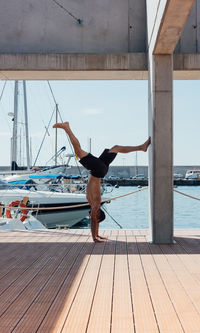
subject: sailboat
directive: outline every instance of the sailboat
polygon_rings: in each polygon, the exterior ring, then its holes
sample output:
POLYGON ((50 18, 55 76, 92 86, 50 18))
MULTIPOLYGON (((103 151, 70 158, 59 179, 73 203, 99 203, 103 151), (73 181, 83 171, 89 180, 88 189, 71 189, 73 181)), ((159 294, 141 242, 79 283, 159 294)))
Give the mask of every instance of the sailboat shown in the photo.
MULTIPOLYGON (((11 171, 5 174, 13 174, 14 172, 17 174, 35 172, 37 171, 36 163, 38 159, 46 134, 48 129, 45 126, 45 133, 42 144, 39 149, 33 165, 31 167, 31 163, 32 157, 31 159, 30 153, 31 147, 29 137, 28 114, 27 105, 26 82, 27 81, 23 81, 24 113, 25 137, 26 149, 26 161, 27 167, 18 166, 18 157, 20 153, 19 150, 21 151, 21 143, 19 149, 19 143, 18 141, 19 137, 18 133, 19 129, 19 120, 18 122, 19 114, 19 105, 18 107, 19 101, 19 81, 15 81, 14 96, 14 111, 7 114, 12 117, 13 125, 13 131, 11 141, 11 171)), ((65 172, 68 167, 69 160, 65 165, 57 165, 57 159, 60 155, 62 153, 66 150, 66 146, 62 147, 58 150, 57 143, 57 133, 56 131, 55 140, 55 153, 47 163, 55 161, 55 165, 51 167, 45 167, 41 169, 50 173, 65 172)), ((56 103, 56 118, 57 120, 58 106, 56 103)), ((20 144, 21 142, 21 135, 20 137, 20 144)))
MULTIPOLYGON (((29 207, 39 208, 31 214, 38 217, 36 218, 48 228, 55 228, 58 224, 66 225, 70 227, 89 215, 90 206, 87 201, 85 193, 60 193, 49 191, 41 191, 13 188, 6 182, 0 182, 0 201, 7 205, 16 200, 22 200, 25 196, 29 198, 29 207), (58 206, 63 208, 58 210, 54 210, 51 208, 57 208, 58 206), (74 206, 71 208, 67 208, 67 206, 74 206), (79 206, 82 204, 87 204, 84 206, 79 206), (41 208, 50 208, 45 210, 41 208)), ((15 84, 14 105, 13 132, 11 154, 11 168, 14 172, 17 165, 17 132, 18 110, 18 80, 15 84)), ((24 99, 25 122, 26 134, 26 145, 27 167, 27 171, 30 175, 30 166, 29 145, 28 122, 27 108, 26 91, 26 86, 25 81, 23 81, 24 99)))

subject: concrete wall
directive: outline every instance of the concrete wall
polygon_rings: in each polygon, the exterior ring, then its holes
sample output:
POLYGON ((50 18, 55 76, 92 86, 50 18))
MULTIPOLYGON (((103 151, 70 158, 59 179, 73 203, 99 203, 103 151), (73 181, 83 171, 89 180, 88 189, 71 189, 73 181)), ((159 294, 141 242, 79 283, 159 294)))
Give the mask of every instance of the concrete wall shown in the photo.
MULTIPOLYGON (((73 15, 83 20, 82 25, 78 25, 76 21, 51 0, 0 0, 0 53, 107 53, 146 52, 147 48, 146 0, 59 0, 61 4, 67 8, 73 15)), ((196 0, 181 37, 176 48, 176 52, 181 53, 196 53, 200 52, 200 0, 196 0)), ((159 5, 160 2, 164 6, 166 1, 155 1, 147 1, 148 10, 158 16, 162 14, 162 9, 159 5)), ((147 23, 151 25, 154 17, 152 14, 152 21, 147 23)))
POLYGON ((0 5, 0 50, 4 53, 77 53, 94 52, 98 53, 123 52, 143 52, 146 48, 146 21, 145 0, 86 0, 58 0, 62 5, 75 16, 83 21, 82 25, 78 25, 76 20, 68 14, 51 0, 1 0, 0 5))

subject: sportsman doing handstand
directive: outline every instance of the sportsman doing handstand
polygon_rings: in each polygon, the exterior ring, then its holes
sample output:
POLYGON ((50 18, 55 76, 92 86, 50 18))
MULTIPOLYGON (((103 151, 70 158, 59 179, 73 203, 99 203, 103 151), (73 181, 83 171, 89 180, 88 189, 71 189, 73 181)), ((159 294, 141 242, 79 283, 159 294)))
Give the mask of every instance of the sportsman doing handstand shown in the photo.
POLYGON ((95 242, 102 242, 106 241, 106 238, 99 236, 99 224, 105 217, 104 212, 100 209, 101 203, 101 188, 100 183, 102 178, 107 174, 109 167, 111 163, 115 158, 118 153, 127 153, 137 151, 142 151, 146 152, 149 145, 151 141, 149 136, 147 141, 141 145, 137 146, 122 146, 116 145, 109 149, 105 149, 103 152, 98 158, 87 152, 82 149, 78 140, 74 135, 71 130, 68 122, 62 123, 56 123, 52 128, 60 128, 64 129, 69 136, 71 142, 74 148, 75 153, 80 160, 79 161, 91 174, 87 185, 86 194, 87 199, 91 207, 91 212, 90 216, 91 222, 91 229, 92 237, 95 242))

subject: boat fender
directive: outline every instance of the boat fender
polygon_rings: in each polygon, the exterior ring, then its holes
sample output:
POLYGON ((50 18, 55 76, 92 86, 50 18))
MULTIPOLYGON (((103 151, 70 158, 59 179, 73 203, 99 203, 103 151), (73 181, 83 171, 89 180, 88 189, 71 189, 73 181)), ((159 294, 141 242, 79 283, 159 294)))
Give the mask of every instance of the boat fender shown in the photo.
MULTIPOLYGON (((21 211, 21 215, 22 215, 20 219, 22 223, 23 222, 24 222, 27 217, 28 210, 24 209, 27 206, 24 203, 18 200, 14 200, 16 201, 12 201, 8 206, 9 207, 18 207, 18 205, 21 211)), ((11 211, 8 207, 6 210, 6 217, 8 218, 12 218, 11 211)))

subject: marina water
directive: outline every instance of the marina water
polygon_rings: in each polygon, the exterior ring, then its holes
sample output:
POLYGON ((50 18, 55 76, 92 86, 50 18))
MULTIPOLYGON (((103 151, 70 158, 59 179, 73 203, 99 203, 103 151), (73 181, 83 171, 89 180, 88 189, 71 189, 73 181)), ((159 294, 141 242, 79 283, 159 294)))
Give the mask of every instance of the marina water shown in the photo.
MULTIPOLYGON (((112 201, 108 204, 105 204, 105 207, 109 214, 125 229, 148 229, 148 224, 149 212, 148 189, 142 191, 126 197, 117 199, 112 201)), ((174 228, 177 229, 181 228, 184 229, 200 228, 200 201, 199 201, 186 197, 174 192, 174 228)), ((184 186, 178 188, 178 190, 192 196, 200 198, 200 186, 184 186)), ((120 187, 114 189, 112 193, 106 195, 107 198, 109 198, 121 195, 135 191, 138 187, 120 187)), ((106 218, 100 225, 100 229, 119 229, 119 227, 106 213, 106 218)))

